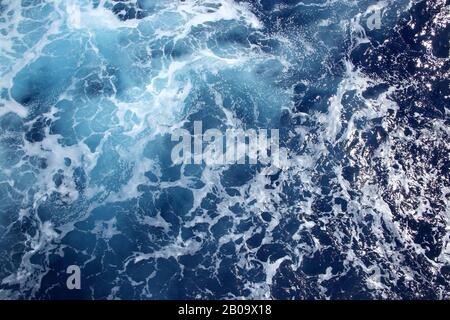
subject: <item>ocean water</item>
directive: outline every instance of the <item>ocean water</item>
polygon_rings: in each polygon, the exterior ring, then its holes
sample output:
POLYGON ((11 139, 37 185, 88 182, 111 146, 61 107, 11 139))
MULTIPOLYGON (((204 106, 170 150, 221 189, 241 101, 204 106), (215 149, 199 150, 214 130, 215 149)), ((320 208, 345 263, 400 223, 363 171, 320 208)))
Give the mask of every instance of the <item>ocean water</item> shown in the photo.
POLYGON ((236 0, 0 0, 0 299, 450 299, 450 217, 449 0, 279 0, 240 1, 236 0), (202 121, 204 129, 279 129, 281 148, 289 155, 278 170, 262 165, 217 165, 173 164, 171 133, 178 128, 192 129, 194 121, 202 121), (66 287, 67 269, 71 264, 81 267, 81 290, 70 290, 66 287))

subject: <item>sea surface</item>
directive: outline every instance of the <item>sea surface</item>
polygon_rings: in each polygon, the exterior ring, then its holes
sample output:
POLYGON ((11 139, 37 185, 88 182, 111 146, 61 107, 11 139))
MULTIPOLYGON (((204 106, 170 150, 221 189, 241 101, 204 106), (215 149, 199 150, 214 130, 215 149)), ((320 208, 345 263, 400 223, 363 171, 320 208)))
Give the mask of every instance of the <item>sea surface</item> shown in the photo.
POLYGON ((450 0, 257 0, 0 0, 0 299, 450 299, 450 135, 449 42, 450 0), (279 129, 280 147, 289 156, 277 170, 264 164, 229 165, 175 164, 171 161, 172 131, 182 128, 192 131, 194 121, 202 121, 204 129, 279 129), (81 289, 69 290, 66 285, 68 266, 80 266, 81 289))

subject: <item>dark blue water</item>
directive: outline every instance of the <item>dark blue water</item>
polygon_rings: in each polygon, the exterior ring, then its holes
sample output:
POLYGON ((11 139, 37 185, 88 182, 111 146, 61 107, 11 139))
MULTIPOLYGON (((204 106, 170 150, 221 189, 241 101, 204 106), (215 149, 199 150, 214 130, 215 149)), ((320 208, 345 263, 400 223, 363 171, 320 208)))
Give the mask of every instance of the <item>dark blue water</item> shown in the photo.
POLYGON ((95 0, 2 0, 0 10, 0 298, 7 299, 375 299, 450 299, 450 217, 449 2, 444 0, 326 1, 141 0, 127 1, 95 0), (277 171, 261 163, 254 165, 173 164, 171 133, 179 127, 192 132, 194 121, 202 121, 204 129, 279 129, 281 147, 289 156, 277 171), (81 290, 68 290, 66 269, 73 264, 81 269, 81 290), (378 12, 378 26, 369 23, 378 12))

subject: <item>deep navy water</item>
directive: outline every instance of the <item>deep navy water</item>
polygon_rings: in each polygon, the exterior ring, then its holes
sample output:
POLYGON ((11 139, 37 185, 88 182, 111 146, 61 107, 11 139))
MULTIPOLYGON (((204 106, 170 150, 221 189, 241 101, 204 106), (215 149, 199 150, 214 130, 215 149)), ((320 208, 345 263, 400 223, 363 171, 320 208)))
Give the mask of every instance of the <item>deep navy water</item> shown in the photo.
POLYGON ((450 178, 449 1, 441 0, 260 0, 256 1, 230 0, 0 0, 0 299, 450 299, 450 178), (173 165, 171 132, 179 127, 191 130, 194 121, 202 121, 204 129, 252 128, 279 129, 281 146, 289 156, 276 172, 264 165, 173 165), (76 264, 81 270, 81 290, 67 290, 67 266, 76 264), (379 27, 369 23, 378 11, 379 27))

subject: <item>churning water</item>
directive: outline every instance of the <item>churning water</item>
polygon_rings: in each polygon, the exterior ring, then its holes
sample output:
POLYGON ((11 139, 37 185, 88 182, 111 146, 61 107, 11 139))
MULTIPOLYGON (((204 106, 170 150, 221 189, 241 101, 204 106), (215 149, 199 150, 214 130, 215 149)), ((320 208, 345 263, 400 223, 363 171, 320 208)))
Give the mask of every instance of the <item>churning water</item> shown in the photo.
POLYGON ((53 0, 0 0, 0 298, 44 299, 73 298, 91 299, 258 298, 289 299, 312 298, 450 298, 450 211, 449 6, 446 0, 298 0, 184 0, 53 0), (180 128, 192 131, 194 121, 202 121, 204 129, 279 129, 280 146, 289 156, 276 172, 264 164, 240 165, 173 164, 170 157, 174 143, 170 133, 180 128), (81 268, 81 290, 66 289, 67 267, 74 264, 81 268))

